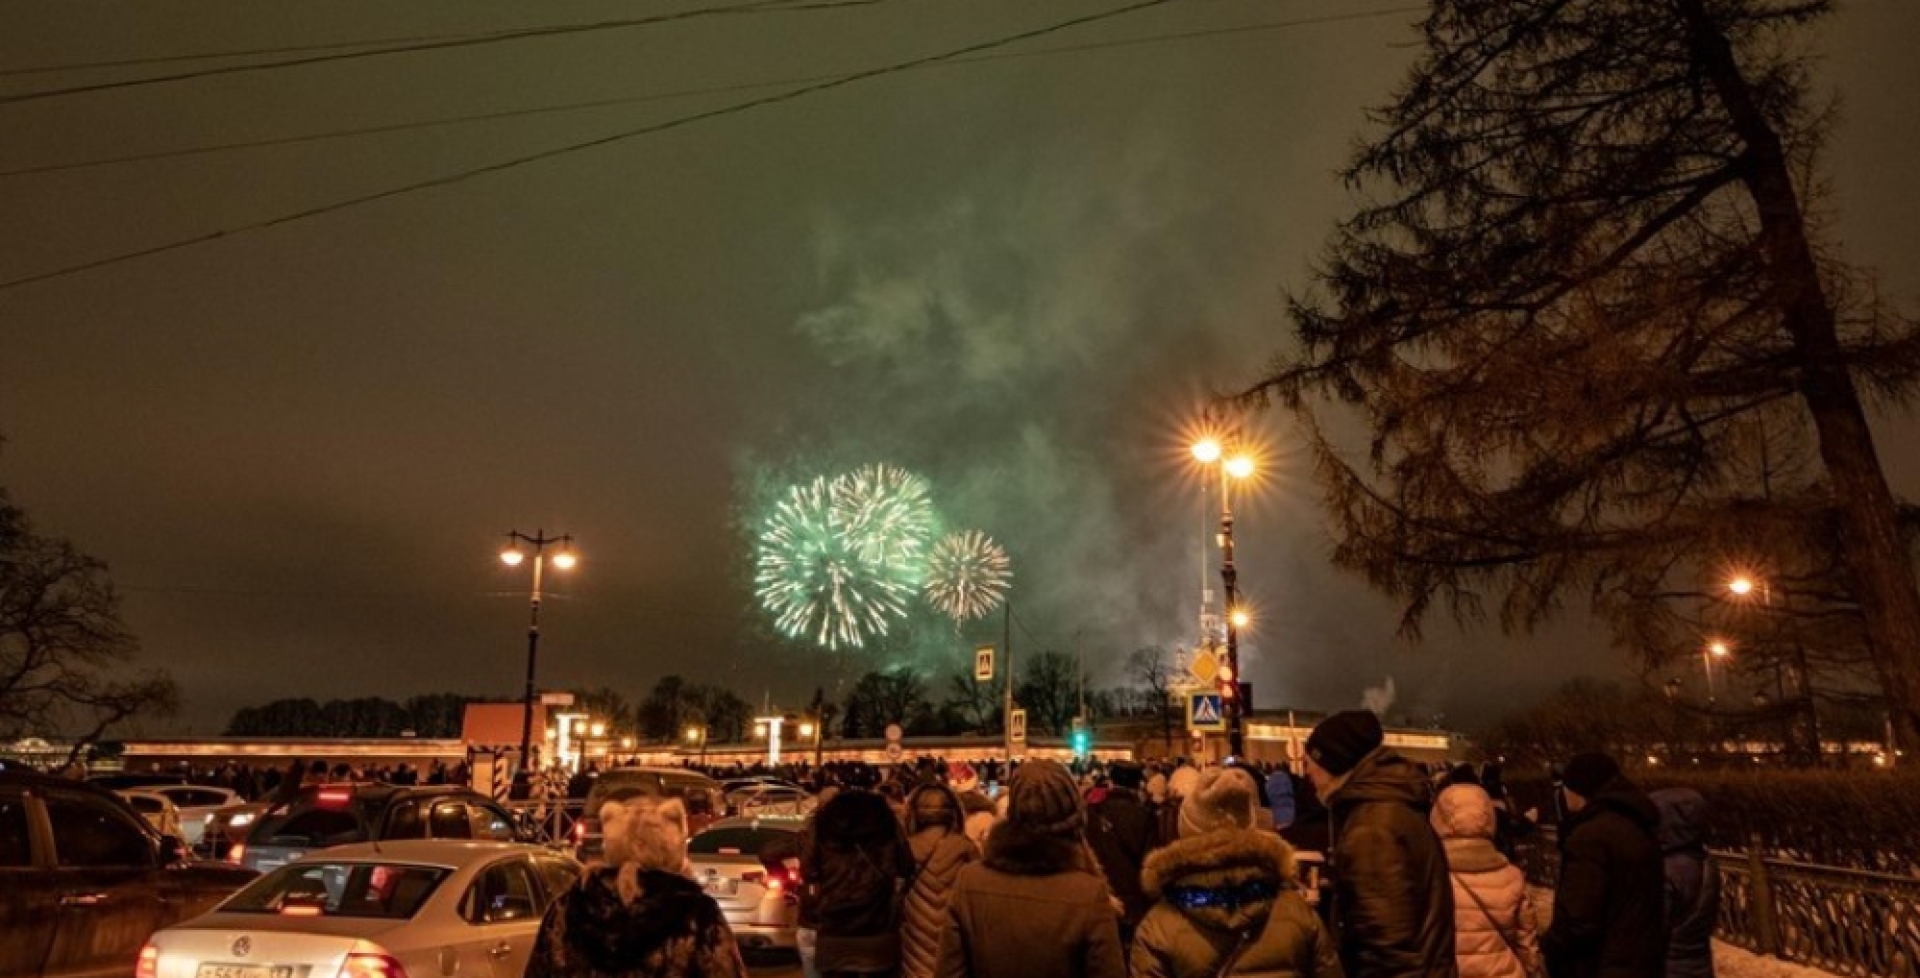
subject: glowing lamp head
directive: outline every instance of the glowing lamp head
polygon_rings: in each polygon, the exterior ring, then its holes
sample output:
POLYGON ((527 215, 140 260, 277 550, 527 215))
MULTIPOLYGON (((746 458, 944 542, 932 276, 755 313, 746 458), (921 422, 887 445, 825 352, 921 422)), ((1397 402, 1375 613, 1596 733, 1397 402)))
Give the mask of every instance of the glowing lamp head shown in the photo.
POLYGON ((594 722, 590 727, 591 735, 595 738, 599 738, 604 736, 606 732, 606 727, 604 723, 600 722, 594 722))
POLYGON ((1225 470, 1230 477, 1237 479, 1245 479, 1251 477, 1255 470, 1255 462, 1251 456, 1239 455, 1228 460, 1225 464, 1225 470))
POLYGON ((815 730, 814 724, 810 722, 802 722, 799 726, 798 731, 801 737, 809 737, 813 735, 815 730))
POLYGON ((699 727, 688 727, 684 732, 684 738, 687 742, 691 743, 699 741, 702 733, 699 727))
POLYGON ((1724 657, 1730 654, 1730 646, 1724 641, 1717 640, 1710 643, 1708 647, 1710 654, 1716 657, 1724 657))
POLYGON ((1754 589, 1755 585, 1752 579, 1743 575, 1734 577, 1728 584, 1728 589, 1732 594, 1743 597, 1751 594, 1754 589))
POLYGON ((1211 437, 1206 437, 1195 442, 1191 447, 1193 457, 1198 461, 1204 464, 1212 464, 1218 461, 1222 455, 1222 447, 1219 441, 1211 437))
POLYGON ((508 566, 517 566, 523 562, 524 558, 524 553, 516 547, 508 547, 500 552, 500 560, 508 566))
POLYGON ((1237 629, 1243 629, 1247 628, 1251 621, 1251 617, 1249 613, 1244 610, 1234 610, 1229 617, 1230 623, 1237 629))
POLYGON ((621 742, 623 750, 632 750, 635 745, 635 740, 631 737, 624 737, 621 742))
POLYGON ((570 550, 563 550, 554 556, 553 561, 555 568, 562 570, 569 570, 575 567, 577 563, 577 556, 570 550))

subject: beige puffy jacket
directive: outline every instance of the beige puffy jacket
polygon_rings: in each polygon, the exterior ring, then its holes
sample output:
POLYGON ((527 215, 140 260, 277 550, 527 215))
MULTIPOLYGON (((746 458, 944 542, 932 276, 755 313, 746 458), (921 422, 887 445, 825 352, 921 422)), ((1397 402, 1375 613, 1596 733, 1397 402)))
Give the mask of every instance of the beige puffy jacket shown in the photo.
POLYGON ((1454 893, 1456 952, 1461 978, 1528 978, 1528 963, 1539 961, 1536 934, 1524 876, 1520 868, 1510 863, 1493 845, 1497 817, 1491 799, 1483 789, 1474 785, 1455 785, 1441 792, 1431 812, 1431 822, 1445 849, 1454 893))

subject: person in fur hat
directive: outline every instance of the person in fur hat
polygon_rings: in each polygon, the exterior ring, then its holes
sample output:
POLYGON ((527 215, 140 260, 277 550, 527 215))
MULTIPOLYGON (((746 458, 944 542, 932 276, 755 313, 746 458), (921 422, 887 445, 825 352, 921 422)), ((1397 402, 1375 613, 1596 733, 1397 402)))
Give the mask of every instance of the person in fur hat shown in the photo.
POLYGON ((947 907, 954 886, 962 869, 979 858, 979 851, 963 832, 964 807, 959 797, 946 786, 934 783, 921 786, 908 798, 905 828, 915 869, 902 905, 901 958, 901 978, 932 978, 943 931, 947 923, 947 907))
POLYGON ((1086 817, 1075 781, 1065 767, 1053 761, 1028 761, 1015 772, 1008 786, 1006 819, 992 828, 982 861, 963 868, 955 885, 935 971, 936 978, 1127 978, 1116 915, 1108 887, 1082 835, 1086 817))
POLYGON ((685 812, 678 800, 643 797, 608 804, 602 808, 606 863, 595 867, 555 900, 544 919, 525 971, 526 978, 744 978, 746 971, 732 933, 717 903, 684 874, 687 825, 685 812))
POLYGON ((1138 927, 1130 958, 1132 978, 1205 978, 1225 974, 1266 978, 1343 978, 1337 945, 1296 888, 1293 850, 1274 833, 1256 830, 1257 787, 1247 772, 1233 767, 1202 772, 1178 810, 1179 839, 1150 854, 1142 877, 1146 893, 1157 901, 1138 927))

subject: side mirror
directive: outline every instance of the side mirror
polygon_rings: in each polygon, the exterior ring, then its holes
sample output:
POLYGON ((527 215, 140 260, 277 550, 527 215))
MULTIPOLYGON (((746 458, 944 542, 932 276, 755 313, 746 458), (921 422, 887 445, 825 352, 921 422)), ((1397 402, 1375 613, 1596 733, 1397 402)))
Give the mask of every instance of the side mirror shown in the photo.
POLYGON ((186 850, 182 841, 177 836, 167 835, 161 838, 158 854, 159 861, 162 866, 171 866, 187 861, 186 850))

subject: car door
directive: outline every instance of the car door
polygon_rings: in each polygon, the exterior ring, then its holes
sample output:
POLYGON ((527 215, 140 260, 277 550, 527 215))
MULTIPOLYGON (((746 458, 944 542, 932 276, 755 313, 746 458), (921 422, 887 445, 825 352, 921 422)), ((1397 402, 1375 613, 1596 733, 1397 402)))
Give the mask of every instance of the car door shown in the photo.
POLYGON ((462 943, 459 973, 463 976, 490 976, 494 978, 523 978, 542 919, 543 895, 527 857, 515 855, 493 862, 476 874, 460 904, 461 917, 466 922, 470 939, 462 943))
POLYGON ((51 946, 44 968, 45 978, 121 978, 131 973, 142 944, 168 918, 167 907, 178 898, 159 863, 155 835, 130 812, 106 798, 54 789, 44 795, 53 859, 52 877, 56 906, 51 946))
POLYGON ((43 829, 27 792, 18 786, 0 787, 0 938, 0 975, 39 975, 51 942, 59 899, 54 877, 39 860, 48 847, 43 829))
POLYGON ((459 839, 464 840, 473 838, 472 825, 465 801, 457 797, 433 799, 428 810, 428 825, 429 837, 435 839, 459 839))

